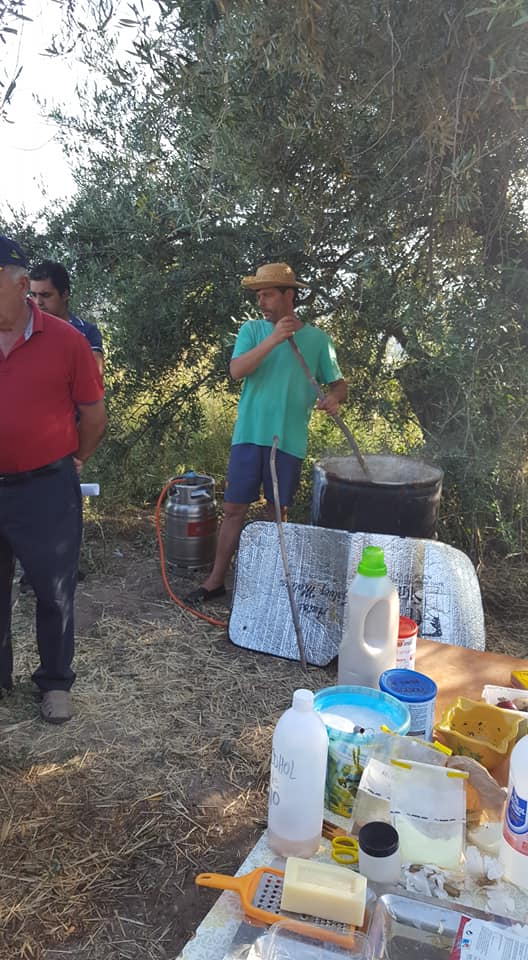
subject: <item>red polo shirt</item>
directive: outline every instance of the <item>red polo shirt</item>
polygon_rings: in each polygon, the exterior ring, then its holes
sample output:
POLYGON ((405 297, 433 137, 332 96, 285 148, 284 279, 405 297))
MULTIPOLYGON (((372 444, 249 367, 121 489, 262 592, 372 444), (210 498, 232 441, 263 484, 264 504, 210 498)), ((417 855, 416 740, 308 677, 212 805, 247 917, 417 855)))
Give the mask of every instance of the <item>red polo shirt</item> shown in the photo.
POLYGON ((26 340, 27 332, 18 340, 7 357, 0 351, 0 473, 16 473, 35 469, 75 452, 78 448, 78 434, 76 424, 76 406, 96 402, 104 396, 103 384, 88 341, 72 326, 59 318, 40 311, 32 301, 33 321, 31 333, 26 340))

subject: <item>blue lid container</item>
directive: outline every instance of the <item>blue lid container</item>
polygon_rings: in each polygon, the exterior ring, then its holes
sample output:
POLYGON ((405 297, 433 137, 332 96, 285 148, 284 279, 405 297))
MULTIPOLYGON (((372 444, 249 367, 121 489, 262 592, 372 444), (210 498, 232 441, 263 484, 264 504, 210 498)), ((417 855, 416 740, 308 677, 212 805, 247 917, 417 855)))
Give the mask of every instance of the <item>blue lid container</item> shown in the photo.
POLYGON ((383 672, 379 679, 379 689, 405 703, 413 704, 422 703, 435 699, 437 694, 437 685, 431 678, 414 670, 394 668, 383 672))

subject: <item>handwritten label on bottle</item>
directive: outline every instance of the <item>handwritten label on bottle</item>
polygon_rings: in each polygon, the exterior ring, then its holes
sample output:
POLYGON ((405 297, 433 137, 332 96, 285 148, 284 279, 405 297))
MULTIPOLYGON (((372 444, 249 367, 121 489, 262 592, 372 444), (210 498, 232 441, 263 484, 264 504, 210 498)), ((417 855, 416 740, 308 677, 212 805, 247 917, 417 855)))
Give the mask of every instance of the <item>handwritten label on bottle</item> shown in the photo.
POLYGON ((286 759, 283 755, 272 748, 270 788, 269 797, 269 807, 280 805, 280 790, 281 780, 284 785, 284 780, 294 781, 297 779, 295 773, 295 761, 286 759))
POLYGON ((286 777, 291 780, 296 780, 294 773, 295 764, 294 760, 287 760, 281 753, 277 753, 272 747, 272 759, 271 761, 272 765, 279 774, 286 777))

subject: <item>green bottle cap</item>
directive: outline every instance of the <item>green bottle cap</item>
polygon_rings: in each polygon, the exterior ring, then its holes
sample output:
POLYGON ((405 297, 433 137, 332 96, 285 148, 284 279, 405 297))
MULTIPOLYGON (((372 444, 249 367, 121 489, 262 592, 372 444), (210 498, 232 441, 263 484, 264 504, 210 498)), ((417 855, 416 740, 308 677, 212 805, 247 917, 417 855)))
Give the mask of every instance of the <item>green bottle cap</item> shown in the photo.
POLYGON ((358 566, 358 572, 364 576, 373 577, 381 577, 387 575, 387 570, 384 559, 383 548, 375 546, 366 546, 363 551, 362 558, 358 566))

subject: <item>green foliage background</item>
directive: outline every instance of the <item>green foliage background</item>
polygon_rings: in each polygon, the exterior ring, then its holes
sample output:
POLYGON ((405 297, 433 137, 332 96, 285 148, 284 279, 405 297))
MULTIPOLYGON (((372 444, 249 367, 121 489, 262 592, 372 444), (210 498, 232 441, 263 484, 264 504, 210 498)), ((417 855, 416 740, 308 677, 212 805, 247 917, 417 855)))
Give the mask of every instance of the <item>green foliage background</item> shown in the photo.
MULTIPOLYGON (((151 500, 168 476, 189 465, 223 478, 238 389, 225 374, 238 323, 254 308, 242 297, 239 278, 267 260, 288 260, 312 285, 302 315, 331 331, 352 390, 345 416, 364 449, 416 453, 442 465, 446 475, 440 536, 480 558, 487 546, 523 552, 527 395, 527 127, 528 11, 525 0, 492 0, 479 7, 474 0, 421 0, 419 7, 411 0, 291 0, 158 0, 158 19, 131 4, 131 57, 122 63, 112 37, 102 29, 84 40, 84 58, 95 66, 105 62, 106 84, 85 94, 82 119, 58 116, 78 183, 77 195, 60 209, 48 210, 44 233, 20 213, 5 224, 33 254, 63 259, 72 270, 76 311, 103 326, 108 354, 109 436, 92 466, 110 499, 151 500)), ((332 425, 314 417, 298 512, 306 516, 311 458, 344 445, 332 425)))

